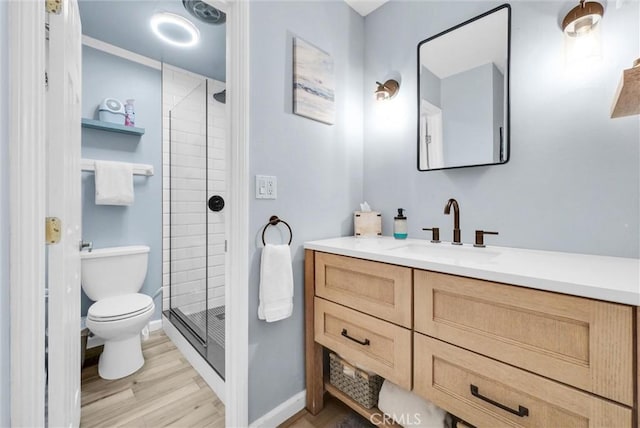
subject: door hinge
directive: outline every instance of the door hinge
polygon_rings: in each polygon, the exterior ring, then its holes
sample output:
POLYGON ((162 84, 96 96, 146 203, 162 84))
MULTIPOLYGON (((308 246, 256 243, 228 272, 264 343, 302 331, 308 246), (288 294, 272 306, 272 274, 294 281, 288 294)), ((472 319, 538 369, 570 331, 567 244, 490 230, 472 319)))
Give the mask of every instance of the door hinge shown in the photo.
POLYGON ((62 0, 46 0, 46 10, 48 13, 59 14, 62 12, 62 0))
POLYGON ((62 227, 60 219, 55 217, 47 217, 45 221, 45 244, 56 244, 60 242, 61 236, 61 231, 62 227))
POLYGON ((227 252, 227 240, 225 240, 225 250, 223 251, 227 252))

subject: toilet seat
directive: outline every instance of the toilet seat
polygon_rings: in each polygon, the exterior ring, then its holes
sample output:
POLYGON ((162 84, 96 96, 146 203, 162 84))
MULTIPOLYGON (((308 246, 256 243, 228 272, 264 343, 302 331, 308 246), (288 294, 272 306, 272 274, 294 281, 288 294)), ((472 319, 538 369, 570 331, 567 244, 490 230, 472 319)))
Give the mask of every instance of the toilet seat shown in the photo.
POLYGON ((88 310, 87 319, 97 322, 111 322, 131 318, 142 314, 154 309, 153 299, 148 295, 136 293, 122 295, 106 298, 94 303, 88 310))

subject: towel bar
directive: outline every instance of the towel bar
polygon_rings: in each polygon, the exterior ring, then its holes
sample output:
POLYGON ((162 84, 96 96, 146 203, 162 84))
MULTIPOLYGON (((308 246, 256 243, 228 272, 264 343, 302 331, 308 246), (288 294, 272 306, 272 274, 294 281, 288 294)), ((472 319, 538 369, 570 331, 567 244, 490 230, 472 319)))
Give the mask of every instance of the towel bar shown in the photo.
MULTIPOLYGON (((133 175, 154 176, 154 168, 152 165, 144 164, 137 164, 133 163, 132 166, 133 175)), ((95 172, 95 160, 91 159, 81 159, 81 167, 82 171, 95 172)))
POLYGON ((270 217, 269 221, 264 227, 262 233, 262 239, 263 245, 266 245, 265 238, 265 233, 268 227, 271 226, 275 226, 279 223, 282 223, 286 225, 288 229, 290 234, 290 238, 288 244, 289 245, 291 244, 292 240, 292 230, 288 223, 274 215, 270 217))

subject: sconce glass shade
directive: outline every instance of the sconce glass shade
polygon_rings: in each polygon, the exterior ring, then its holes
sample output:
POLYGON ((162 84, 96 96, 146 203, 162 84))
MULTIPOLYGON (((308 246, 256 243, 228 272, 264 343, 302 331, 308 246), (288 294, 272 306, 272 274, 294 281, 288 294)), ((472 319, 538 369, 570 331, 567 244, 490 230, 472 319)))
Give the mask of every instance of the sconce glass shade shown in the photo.
POLYGON ((597 2, 581 0, 579 5, 573 8, 564 18, 562 26, 565 34, 571 37, 580 37, 595 29, 595 28, 602 18, 604 11, 603 6, 597 2))
POLYGON ((377 88, 375 92, 375 96, 377 101, 387 100, 394 97, 397 93, 399 88, 399 84, 396 80, 390 79, 384 83, 376 82, 377 88))
POLYGON ((573 69, 583 69, 588 67, 602 58, 602 50, 600 28, 599 24, 604 14, 604 8, 599 2, 581 0, 579 5, 572 9, 565 17, 562 24, 564 34, 565 54, 566 64, 573 69))

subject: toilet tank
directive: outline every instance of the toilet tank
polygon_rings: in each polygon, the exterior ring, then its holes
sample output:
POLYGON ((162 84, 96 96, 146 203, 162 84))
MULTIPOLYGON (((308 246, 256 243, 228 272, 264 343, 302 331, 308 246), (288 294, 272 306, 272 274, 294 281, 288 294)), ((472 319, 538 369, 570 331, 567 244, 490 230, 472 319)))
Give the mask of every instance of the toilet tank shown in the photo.
POLYGON ((109 297, 138 292, 142 286, 147 273, 149 246, 129 246, 95 249, 90 252, 81 251, 80 255, 81 261, 81 281, 82 287, 88 297, 95 301, 109 297))

